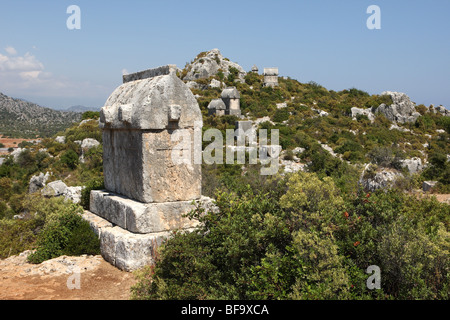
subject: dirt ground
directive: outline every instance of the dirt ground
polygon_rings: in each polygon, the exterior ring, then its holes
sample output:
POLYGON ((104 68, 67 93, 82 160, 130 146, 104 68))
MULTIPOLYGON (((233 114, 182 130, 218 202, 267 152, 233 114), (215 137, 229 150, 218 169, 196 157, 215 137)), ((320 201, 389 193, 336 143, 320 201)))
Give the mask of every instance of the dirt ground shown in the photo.
POLYGON ((3 138, 2 134, 1 136, 0 134, 0 143, 4 144, 5 148, 11 148, 9 147, 17 148, 20 143, 24 141, 33 141, 33 139, 27 139, 9 138, 3 138))
POLYGON ((445 203, 450 205, 450 194, 432 194, 420 192, 419 191, 416 195, 419 199, 423 198, 427 198, 436 197, 437 201, 442 202, 440 203, 445 203))
POLYGON ((4 260, 0 260, 0 300, 126 300, 130 299, 130 288, 136 281, 133 274, 119 270, 108 263, 101 256, 61 257, 50 260, 38 265, 30 264, 26 262, 27 251, 18 256, 14 256, 4 260))

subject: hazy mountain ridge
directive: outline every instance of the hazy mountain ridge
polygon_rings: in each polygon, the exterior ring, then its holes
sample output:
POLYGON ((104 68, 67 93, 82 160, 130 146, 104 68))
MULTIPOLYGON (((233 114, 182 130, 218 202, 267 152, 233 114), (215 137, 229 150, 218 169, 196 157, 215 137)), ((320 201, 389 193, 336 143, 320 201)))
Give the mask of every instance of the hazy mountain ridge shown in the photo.
POLYGON ((95 111, 99 111, 100 109, 100 107, 88 107, 81 105, 74 105, 76 106, 71 106, 67 108, 59 108, 55 109, 55 110, 67 112, 80 112, 95 111))
POLYGON ((74 122, 80 121, 81 117, 81 113, 56 110, 40 106, 36 104, 19 99, 13 98, 0 93, 0 133, 17 137, 33 137, 37 135, 42 136, 50 136, 68 127, 74 122))

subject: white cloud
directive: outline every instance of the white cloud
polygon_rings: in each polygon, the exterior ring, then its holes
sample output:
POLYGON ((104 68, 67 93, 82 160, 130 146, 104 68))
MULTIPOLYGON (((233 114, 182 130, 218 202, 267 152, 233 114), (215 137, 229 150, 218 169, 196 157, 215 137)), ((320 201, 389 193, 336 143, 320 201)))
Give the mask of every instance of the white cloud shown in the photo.
POLYGON ((13 50, 6 50, 7 55, 0 54, 0 92, 17 97, 34 96, 49 98, 66 98, 95 97, 107 95, 110 90, 104 86, 92 84, 90 81, 75 81, 69 78, 46 71, 43 63, 30 53, 19 55, 14 54, 13 50))
POLYGON ((16 55, 17 53, 16 49, 10 46, 9 46, 5 48, 5 51, 10 55, 16 55))
POLYGON ((36 71, 43 70, 44 68, 43 64, 39 61, 32 55, 29 53, 27 53, 23 56, 17 56, 11 57, 0 54, 0 70, 7 71, 36 71))
POLYGON ((128 70, 124 68, 123 70, 122 68, 122 75, 128 75, 129 74, 128 70))

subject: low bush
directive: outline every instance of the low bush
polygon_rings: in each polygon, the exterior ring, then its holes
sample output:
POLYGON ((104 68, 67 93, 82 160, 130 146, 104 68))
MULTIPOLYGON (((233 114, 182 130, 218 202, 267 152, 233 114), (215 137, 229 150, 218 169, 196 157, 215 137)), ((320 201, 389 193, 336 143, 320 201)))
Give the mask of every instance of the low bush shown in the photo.
POLYGON ((80 255, 84 254, 95 255, 100 253, 99 244, 99 239, 90 228, 90 224, 81 217, 82 210, 81 207, 75 204, 66 202, 61 202, 62 200, 56 205, 63 211, 55 212, 48 212, 44 218, 45 222, 44 226, 37 236, 36 247, 36 251, 28 257, 29 262, 38 264, 46 260, 54 258, 63 255, 80 255))

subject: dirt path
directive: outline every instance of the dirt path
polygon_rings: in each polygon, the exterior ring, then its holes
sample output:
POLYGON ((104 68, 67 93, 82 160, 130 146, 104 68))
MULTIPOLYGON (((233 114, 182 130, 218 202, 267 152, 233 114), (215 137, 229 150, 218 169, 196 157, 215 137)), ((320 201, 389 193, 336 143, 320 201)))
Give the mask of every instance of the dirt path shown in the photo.
POLYGON ((101 256, 61 257, 50 260, 38 265, 26 263, 27 252, 22 254, 0 261, 0 300, 128 300, 130 296, 130 288, 136 282, 132 273, 121 271, 108 263, 101 256))

